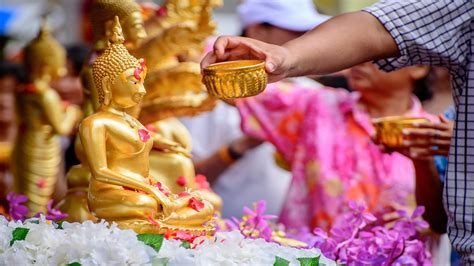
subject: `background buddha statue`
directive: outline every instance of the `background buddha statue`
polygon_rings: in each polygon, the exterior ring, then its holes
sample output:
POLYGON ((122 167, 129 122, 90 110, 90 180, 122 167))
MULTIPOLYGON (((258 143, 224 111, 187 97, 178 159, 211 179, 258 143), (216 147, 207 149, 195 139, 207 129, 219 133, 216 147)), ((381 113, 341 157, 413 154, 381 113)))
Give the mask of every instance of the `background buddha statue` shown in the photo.
POLYGON ((24 86, 23 90, 17 94, 17 110, 19 127, 12 157, 12 170, 14 177, 14 187, 16 192, 28 196, 27 206, 30 211, 29 215, 47 211, 47 203, 51 198, 57 178, 62 157, 62 153, 59 136, 70 134, 81 117, 80 109, 76 106, 63 104, 56 91, 50 87, 49 83, 65 74, 66 55, 64 49, 50 34, 44 22, 39 34, 25 49, 25 66, 30 83, 24 86))
POLYGON ((123 38, 120 25, 117 17, 113 26, 113 33, 110 46, 96 59, 93 65, 93 75, 99 98, 100 106, 97 112, 85 118, 81 124, 79 133, 84 150, 92 175, 90 182, 88 196, 88 202, 92 212, 98 218, 116 222, 120 227, 134 229, 137 233, 150 232, 162 232, 167 228, 173 230, 185 230, 200 233, 211 229, 206 225, 212 218, 214 211, 210 203, 202 199, 198 192, 183 193, 179 196, 170 192, 167 187, 149 176, 149 153, 153 146, 157 146, 161 149, 176 149, 173 145, 159 139, 159 136, 150 132, 135 118, 125 111, 139 104, 145 94, 145 90, 143 85, 146 74, 146 68, 143 60, 138 60, 130 55, 123 44, 123 38))

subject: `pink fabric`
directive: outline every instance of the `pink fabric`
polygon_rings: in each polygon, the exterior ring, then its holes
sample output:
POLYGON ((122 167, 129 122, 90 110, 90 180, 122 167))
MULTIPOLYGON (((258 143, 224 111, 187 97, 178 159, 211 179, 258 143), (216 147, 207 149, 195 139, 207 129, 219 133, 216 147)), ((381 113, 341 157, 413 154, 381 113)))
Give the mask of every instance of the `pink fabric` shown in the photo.
MULTIPOLYGON (((291 166, 293 178, 280 217, 280 222, 291 228, 316 227, 329 228, 335 218, 344 212, 349 200, 364 200, 372 212, 395 204, 403 206, 414 204, 414 168, 411 160, 398 153, 388 154, 381 152, 371 139, 375 132, 368 114, 358 104, 359 94, 337 89, 314 89, 292 86, 281 82, 269 86, 265 92, 259 96, 238 101, 237 105, 242 117, 242 128, 246 134, 272 142, 291 166)), ((414 97, 412 107, 406 116, 434 118, 422 110, 420 102, 414 97)))

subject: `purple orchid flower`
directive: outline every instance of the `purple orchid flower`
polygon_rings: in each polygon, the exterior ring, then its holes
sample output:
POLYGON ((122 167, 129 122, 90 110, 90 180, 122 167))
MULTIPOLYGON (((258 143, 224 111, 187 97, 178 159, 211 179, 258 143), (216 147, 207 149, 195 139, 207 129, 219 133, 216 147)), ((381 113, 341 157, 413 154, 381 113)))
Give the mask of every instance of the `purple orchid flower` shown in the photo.
POLYGON ((69 216, 67 215, 69 214, 63 213, 58 209, 52 208, 53 202, 52 198, 48 203, 47 208, 46 220, 61 220, 69 216))
POLYGON ((427 223, 421 220, 420 217, 424 211, 424 207, 418 207, 410 216, 406 211, 396 210, 400 217, 396 220, 383 220, 384 213, 392 213, 392 209, 388 209, 376 216, 366 211, 367 207, 363 204, 352 202, 349 205, 349 212, 341 217, 341 219, 334 224, 328 234, 321 229, 315 229, 313 233, 317 240, 314 243, 314 247, 318 247, 325 256, 340 263, 344 263, 348 265, 431 265, 430 259, 431 255, 425 249, 425 244, 420 237, 419 230, 427 227, 427 223))
POLYGON ((262 238, 268 241, 272 241, 273 231, 268 221, 277 217, 273 215, 265 215, 266 205, 266 201, 260 201, 254 204, 254 210, 253 210, 245 206, 243 210, 244 214, 242 220, 238 220, 238 219, 234 217, 229 220, 224 220, 228 231, 239 230, 245 237, 250 238, 262 238))
POLYGON ((23 221, 26 217, 29 211, 27 207, 22 204, 26 203, 28 200, 27 196, 22 195, 18 195, 13 192, 9 192, 6 198, 7 198, 8 203, 9 207, 9 213, 12 219, 16 221, 19 220, 23 221))
POLYGON ((249 209, 248 207, 244 207, 243 211, 245 215, 248 218, 246 222, 258 228, 263 228, 267 226, 268 226, 268 224, 267 220, 269 220, 277 218, 276 216, 272 215, 267 215, 265 214, 266 208, 266 202, 262 200, 254 204, 254 210, 249 209))
MULTIPOLYGON (((53 199, 52 199, 48 201, 47 208, 47 213, 45 214, 45 218, 48 220, 54 221, 61 220, 69 216, 67 215, 69 214, 63 213, 60 210, 53 208, 53 199)), ((39 218, 42 213, 38 213, 34 216, 39 218)))

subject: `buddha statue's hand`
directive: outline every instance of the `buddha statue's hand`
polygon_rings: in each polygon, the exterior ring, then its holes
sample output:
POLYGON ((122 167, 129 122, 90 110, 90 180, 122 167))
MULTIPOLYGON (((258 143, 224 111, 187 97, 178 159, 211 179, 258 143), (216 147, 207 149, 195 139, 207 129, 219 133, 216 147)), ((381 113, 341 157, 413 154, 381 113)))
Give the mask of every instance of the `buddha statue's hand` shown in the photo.
POLYGON ((147 192, 158 202, 158 204, 162 206, 164 216, 166 217, 170 215, 174 212, 177 208, 176 204, 173 204, 173 200, 165 193, 161 190, 155 186, 150 186, 147 192))
POLYGON ((180 144, 176 142, 166 139, 159 137, 155 137, 154 139, 154 143, 153 148, 159 150, 167 152, 178 153, 183 155, 191 159, 191 155, 187 149, 186 149, 180 144))
POLYGON ((73 117, 75 121, 80 121, 82 118, 83 114, 79 106, 73 105, 71 105, 66 108, 66 112, 70 112, 72 117, 73 117))

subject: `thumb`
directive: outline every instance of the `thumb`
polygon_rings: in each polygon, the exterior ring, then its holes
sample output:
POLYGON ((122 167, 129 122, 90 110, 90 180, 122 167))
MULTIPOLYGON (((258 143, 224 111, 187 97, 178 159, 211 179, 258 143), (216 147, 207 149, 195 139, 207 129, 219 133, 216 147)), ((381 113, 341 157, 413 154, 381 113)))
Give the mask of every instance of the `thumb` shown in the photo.
POLYGON ((275 63, 272 60, 268 59, 267 59, 265 63, 265 68, 267 73, 273 73, 276 69, 277 68, 275 63))

